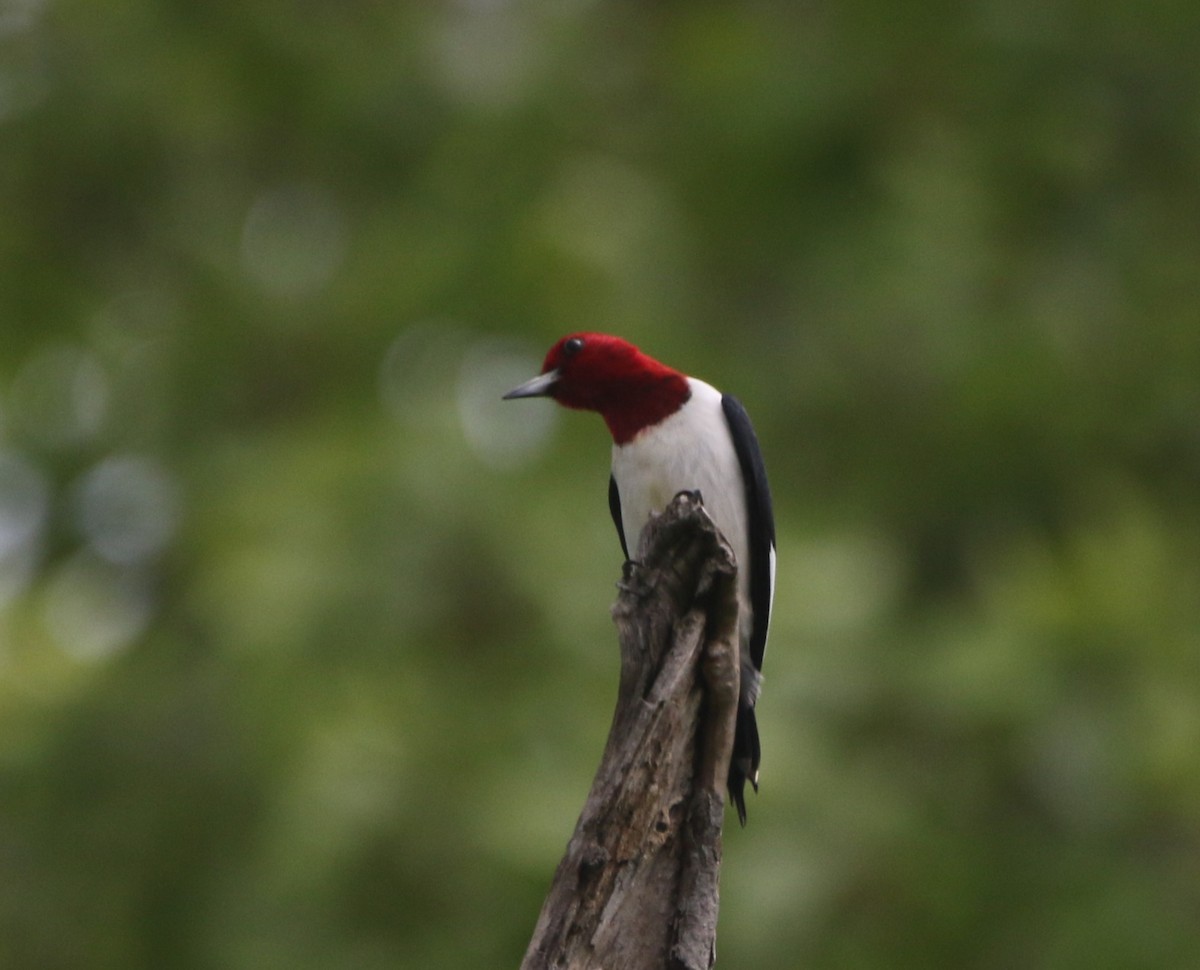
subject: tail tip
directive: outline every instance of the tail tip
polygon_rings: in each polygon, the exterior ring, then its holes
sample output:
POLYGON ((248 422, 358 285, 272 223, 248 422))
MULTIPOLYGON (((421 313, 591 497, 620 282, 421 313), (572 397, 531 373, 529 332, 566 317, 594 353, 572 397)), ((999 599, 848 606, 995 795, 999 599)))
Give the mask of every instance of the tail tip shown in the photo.
POLYGON ((747 821, 747 812, 745 798, 745 783, 748 776, 755 793, 758 789, 757 771, 751 777, 736 765, 731 767, 728 781, 728 791, 736 809, 740 825, 744 828, 747 821))

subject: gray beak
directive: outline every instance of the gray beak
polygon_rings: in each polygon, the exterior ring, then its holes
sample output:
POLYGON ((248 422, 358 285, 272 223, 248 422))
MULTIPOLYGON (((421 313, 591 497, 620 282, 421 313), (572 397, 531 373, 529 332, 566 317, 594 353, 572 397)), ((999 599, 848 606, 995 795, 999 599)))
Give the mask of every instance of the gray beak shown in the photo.
POLYGON ((555 369, 531 379, 503 395, 503 400, 543 396, 548 396, 559 378, 559 371, 555 369))

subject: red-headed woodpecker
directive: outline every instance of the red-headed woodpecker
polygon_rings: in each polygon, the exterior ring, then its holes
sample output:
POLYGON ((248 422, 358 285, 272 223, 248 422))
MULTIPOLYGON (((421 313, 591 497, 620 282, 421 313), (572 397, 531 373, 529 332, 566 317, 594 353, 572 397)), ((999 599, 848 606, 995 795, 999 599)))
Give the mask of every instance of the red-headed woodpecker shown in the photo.
POLYGON ((699 491, 707 512, 731 546, 738 566, 741 649, 741 686, 734 747, 727 784, 743 826, 746 819, 744 788, 747 778, 757 791, 760 746, 755 715, 774 591, 775 571, 775 536, 771 498, 759 445, 746 411, 736 399, 660 363, 619 337, 581 332, 562 338, 548 351, 541 374, 505 395, 505 399, 546 396, 569 408, 597 411, 605 420, 613 440, 609 503, 622 548, 628 560, 651 513, 661 511, 680 491, 699 491))

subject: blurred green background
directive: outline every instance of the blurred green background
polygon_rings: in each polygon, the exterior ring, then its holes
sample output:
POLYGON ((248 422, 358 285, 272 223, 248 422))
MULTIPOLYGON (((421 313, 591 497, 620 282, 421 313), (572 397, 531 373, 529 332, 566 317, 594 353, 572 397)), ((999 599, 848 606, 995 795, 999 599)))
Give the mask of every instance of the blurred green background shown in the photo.
POLYGON ((598 760, 615 692, 617 647, 608 614, 622 558, 604 503, 609 450, 602 422, 539 402, 499 403, 565 331, 609 330, 741 397, 758 424, 777 502, 781 572, 762 704, 763 782, 745 830, 726 829, 721 968, 1196 968, 1200 954, 1200 6, 1177 2, 824 3, 371 2, 2 0, 0 16, 0 968, 487 968, 516 966, 598 760))

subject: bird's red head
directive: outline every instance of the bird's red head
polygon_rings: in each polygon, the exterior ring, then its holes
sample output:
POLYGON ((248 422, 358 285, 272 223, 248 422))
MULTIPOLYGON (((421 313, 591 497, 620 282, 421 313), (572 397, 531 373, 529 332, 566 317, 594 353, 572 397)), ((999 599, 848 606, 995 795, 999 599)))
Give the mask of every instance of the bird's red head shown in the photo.
POLYGON ((642 353, 638 348, 618 337, 594 333, 577 333, 561 338, 546 355, 541 376, 517 388, 505 397, 550 396, 565 407, 596 411, 604 418, 616 444, 623 444, 677 410, 691 396, 686 376, 642 353))

